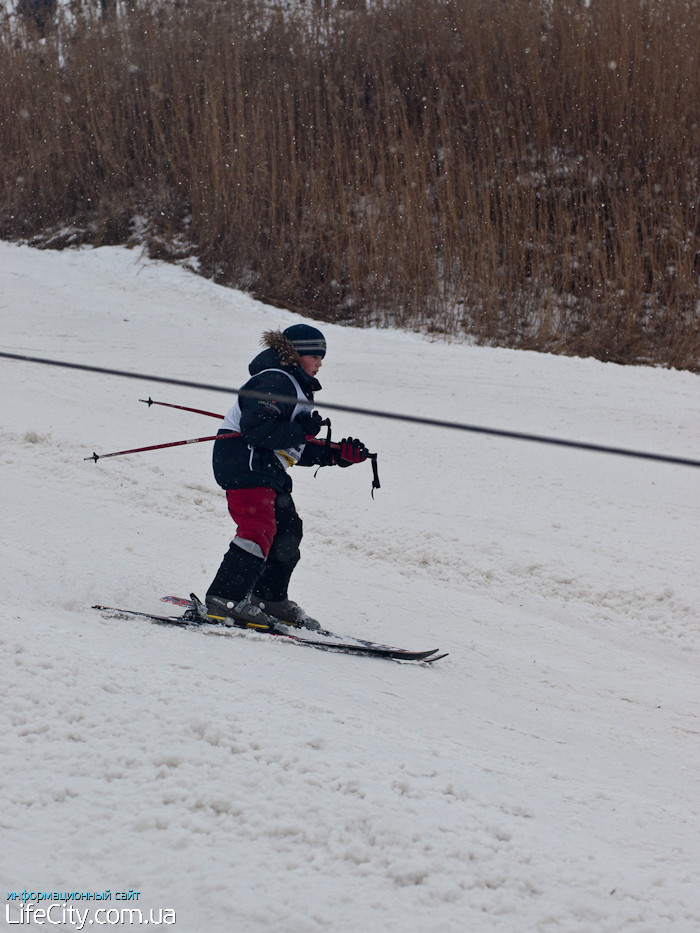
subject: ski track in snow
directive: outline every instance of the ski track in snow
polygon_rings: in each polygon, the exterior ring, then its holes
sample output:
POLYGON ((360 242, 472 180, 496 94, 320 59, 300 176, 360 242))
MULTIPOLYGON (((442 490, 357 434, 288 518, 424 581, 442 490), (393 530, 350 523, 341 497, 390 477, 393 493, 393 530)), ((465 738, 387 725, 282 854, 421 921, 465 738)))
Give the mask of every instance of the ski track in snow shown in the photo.
MULTIPOLYGON (((440 647, 451 655, 429 668, 323 653, 253 635, 175 630, 89 609, 93 602, 165 613, 164 594, 203 594, 233 533, 222 493, 212 481, 209 444, 91 462, 89 454, 216 433, 215 420, 137 404, 145 396, 225 413, 231 397, 0 360, 4 404, 0 417, 3 607, 1 615, 0 866, 5 891, 140 890, 139 908, 175 908, 178 930, 214 933, 462 933, 466 930, 505 933, 689 933, 700 930, 700 589, 697 576, 700 471, 480 437, 335 413, 334 436, 359 435, 379 456, 382 489, 370 499, 370 469, 295 471, 295 498, 305 523, 303 555, 291 593, 332 630, 415 648, 440 647)), ((439 343, 391 331, 359 331, 322 324, 329 342, 320 399, 700 458, 698 378, 690 374, 439 343)), ((49 253, 0 243, 0 349, 230 385, 241 384, 263 331, 299 319, 122 247, 49 253)))

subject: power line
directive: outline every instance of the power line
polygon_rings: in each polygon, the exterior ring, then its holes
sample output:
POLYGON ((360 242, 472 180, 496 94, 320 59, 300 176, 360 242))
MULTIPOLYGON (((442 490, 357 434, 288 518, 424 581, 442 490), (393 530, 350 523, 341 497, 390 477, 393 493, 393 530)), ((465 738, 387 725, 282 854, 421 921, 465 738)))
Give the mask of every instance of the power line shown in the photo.
MULTIPOLYGON (((700 468, 700 461, 693 459, 603 445, 485 427, 476 425, 332 403, 314 401, 315 406, 325 409, 453 430, 602 453, 673 464, 700 468)), ((13 360, 139 380, 261 399, 270 398, 269 393, 261 393, 213 384, 133 372, 10 353, 0 351, 0 357, 13 360)), ((294 397, 275 396, 281 403, 296 404, 299 400, 294 397)))

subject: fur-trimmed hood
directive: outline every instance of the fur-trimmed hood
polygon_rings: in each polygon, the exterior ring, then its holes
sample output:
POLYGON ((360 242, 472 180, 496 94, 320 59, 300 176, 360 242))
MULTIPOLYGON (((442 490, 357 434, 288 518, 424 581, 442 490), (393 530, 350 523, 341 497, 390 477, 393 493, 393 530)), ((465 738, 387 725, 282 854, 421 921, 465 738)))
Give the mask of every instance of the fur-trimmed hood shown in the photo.
POLYGON ((279 357, 280 363, 283 367, 300 366, 300 356, 297 350, 289 339, 280 329, 275 331, 271 330, 265 332, 262 337, 261 342, 262 346, 276 351, 279 357))

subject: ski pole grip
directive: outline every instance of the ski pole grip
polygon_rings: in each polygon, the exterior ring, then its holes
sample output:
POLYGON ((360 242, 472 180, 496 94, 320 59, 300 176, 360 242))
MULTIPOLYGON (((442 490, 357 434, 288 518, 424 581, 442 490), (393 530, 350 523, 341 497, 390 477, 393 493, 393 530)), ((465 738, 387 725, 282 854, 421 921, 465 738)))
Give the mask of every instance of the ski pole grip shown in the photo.
POLYGON ((372 462, 373 477, 371 493, 373 499, 375 489, 381 488, 378 472, 378 453, 370 453, 369 456, 372 462))

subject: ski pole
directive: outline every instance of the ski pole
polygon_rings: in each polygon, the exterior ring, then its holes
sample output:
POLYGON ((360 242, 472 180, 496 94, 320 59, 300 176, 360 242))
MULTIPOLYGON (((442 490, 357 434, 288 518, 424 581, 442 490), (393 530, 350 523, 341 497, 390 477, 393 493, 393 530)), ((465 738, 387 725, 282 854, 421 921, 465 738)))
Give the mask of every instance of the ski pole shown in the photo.
POLYGON ((211 412, 165 402, 155 401, 150 398, 148 399, 139 399, 140 402, 146 403, 149 407, 152 405, 156 405, 178 409, 200 414, 220 419, 224 419, 224 415, 213 413, 211 412))
MULTIPOLYGON (((241 436, 238 432, 229 434, 210 436, 114 452, 107 454, 99 455, 95 452, 83 460, 92 460, 96 463, 98 459, 147 451, 185 445, 219 439, 225 439, 241 436)), ((320 423, 328 427, 327 437, 322 442, 315 437, 307 436, 307 443, 324 446, 329 457, 331 449, 337 451, 341 450, 341 445, 331 441, 331 421, 327 418, 320 423)), ((156 405, 178 409, 213 417, 223 419, 223 415, 189 407, 156 401, 149 396, 149 399, 139 399, 139 401, 145 403, 149 406, 156 405)), ((371 492, 374 499, 374 490, 381 488, 378 473, 378 455, 374 453, 368 453, 368 457, 372 462, 373 479, 371 492)))
POLYGON ((94 460, 96 463, 98 459, 147 451, 166 448, 222 439, 234 438, 241 436, 239 432, 216 435, 162 444, 127 450, 123 450, 101 455, 94 453, 89 457, 84 458, 84 460, 94 460))

